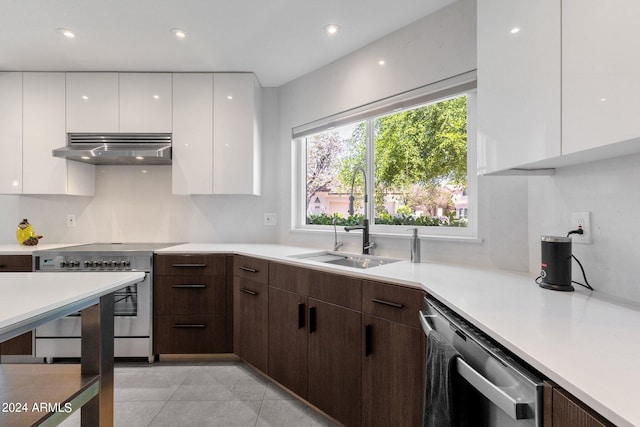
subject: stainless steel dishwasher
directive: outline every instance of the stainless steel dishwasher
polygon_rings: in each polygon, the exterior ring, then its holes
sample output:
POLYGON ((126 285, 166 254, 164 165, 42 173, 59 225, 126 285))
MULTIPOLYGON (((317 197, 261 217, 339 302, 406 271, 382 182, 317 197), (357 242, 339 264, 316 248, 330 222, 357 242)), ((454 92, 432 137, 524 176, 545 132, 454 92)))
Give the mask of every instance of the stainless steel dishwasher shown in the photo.
POLYGON ((419 320, 426 335, 435 330, 447 342, 453 346, 461 356, 455 359, 455 372, 476 390, 479 402, 482 409, 474 426, 542 426, 543 386, 542 379, 518 362, 478 329, 432 298, 425 298, 423 308, 419 313, 419 320))

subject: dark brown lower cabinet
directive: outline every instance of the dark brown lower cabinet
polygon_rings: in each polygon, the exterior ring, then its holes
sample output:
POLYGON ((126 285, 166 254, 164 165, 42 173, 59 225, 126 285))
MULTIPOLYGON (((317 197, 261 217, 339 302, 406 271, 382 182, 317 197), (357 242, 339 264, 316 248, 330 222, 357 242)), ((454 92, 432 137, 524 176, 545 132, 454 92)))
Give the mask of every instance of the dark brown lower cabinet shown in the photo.
POLYGON ((269 355, 269 376, 301 397, 307 400, 307 372, 308 368, 307 361, 307 297, 301 295, 276 288, 269 287, 269 343, 268 347, 269 355))
POLYGON ((362 390, 362 426, 418 426, 422 424, 423 406, 423 389, 425 370, 425 344, 424 333, 419 329, 367 315, 363 315, 362 323, 363 335, 362 390))
POLYGON ((550 381, 546 381, 544 388, 544 427, 616 427, 611 423, 565 390, 550 381))
MULTIPOLYGON (((0 344, 0 355, 32 355, 33 351, 32 345, 33 339, 32 332, 28 332, 0 344)), ((32 272, 32 255, 0 255, 0 272, 32 272)))
POLYGON ((268 285, 260 282, 239 277, 234 277, 233 313, 234 319, 234 341, 234 353, 247 362, 264 373, 268 373, 268 285))
POLYGON ((310 298, 308 298, 308 401, 346 426, 361 426, 362 393, 361 344, 362 340, 361 327, 362 316, 360 312, 310 298))

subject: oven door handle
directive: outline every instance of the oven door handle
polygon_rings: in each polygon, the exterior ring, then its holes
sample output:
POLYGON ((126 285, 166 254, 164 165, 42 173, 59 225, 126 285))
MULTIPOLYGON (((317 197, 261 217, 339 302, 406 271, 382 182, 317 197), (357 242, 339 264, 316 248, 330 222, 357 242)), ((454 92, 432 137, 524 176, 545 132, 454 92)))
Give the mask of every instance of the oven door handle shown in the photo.
POLYGON ((495 405, 501 409, 513 419, 518 420, 529 418, 527 411, 529 402, 522 402, 510 395, 502 388, 494 384, 479 373, 463 360, 459 356, 456 360, 456 369, 459 375, 461 376, 472 386, 495 405))

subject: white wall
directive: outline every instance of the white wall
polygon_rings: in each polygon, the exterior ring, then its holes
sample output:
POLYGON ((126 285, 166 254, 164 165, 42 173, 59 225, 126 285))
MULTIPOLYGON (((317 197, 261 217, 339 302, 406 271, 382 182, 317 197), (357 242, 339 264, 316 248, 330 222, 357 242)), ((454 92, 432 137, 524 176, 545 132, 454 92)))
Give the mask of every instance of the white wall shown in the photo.
POLYGON ((263 226, 263 216, 264 212, 276 212, 276 170, 273 166, 278 160, 276 147, 277 141, 277 91, 273 89, 263 89, 263 160, 262 170, 263 196, 177 196, 171 194, 171 166, 100 166, 96 168, 96 197, 54 196, 0 196, 0 243, 15 243, 15 228, 22 218, 28 218, 37 233, 44 236, 44 242, 275 242, 278 236, 276 227, 263 226), (77 215, 77 227, 66 228, 66 216, 69 212, 77 215))
MULTIPOLYGON (((530 269, 534 273, 540 270, 540 235, 552 235, 565 236, 570 229, 571 212, 591 211, 592 244, 572 244, 573 253, 583 264, 590 284, 600 293, 619 298, 640 302, 640 288, 639 284, 640 270, 640 227, 634 225, 640 209, 640 154, 601 161, 556 170, 554 176, 529 178, 529 219, 530 269)), ((574 261, 572 275, 573 280, 583 282, 582 274, 574 261)))
MULTIPOLYGON (((291 220, 291 128, 471 70, 476 69, 476 3, 472 0, 461 0, 451 5, 324 67, 279 88, 281 169, 280 182, 282 193, 280 199, 281 243, 331 249, 333 244, 333 233, 305 232, 292 232, 289 227, 291 220), (382 57, 387 63, 382 67, 377 64, 382 57)), ((481 177, 479 181, 479 236, 483 239, 482 243, 467 243, 422 239, 422 259, 442 262, 465 263, 470 265, 496 267, 524 271, 528 269, 526 178, 511 179, 481 177)), ((378 246, 376 254, 409 258, 409 238, 392 238, 373 235, 378 246)), ((361 239, 360 232, 342 235, 347 251, 358 252, 361 239)))

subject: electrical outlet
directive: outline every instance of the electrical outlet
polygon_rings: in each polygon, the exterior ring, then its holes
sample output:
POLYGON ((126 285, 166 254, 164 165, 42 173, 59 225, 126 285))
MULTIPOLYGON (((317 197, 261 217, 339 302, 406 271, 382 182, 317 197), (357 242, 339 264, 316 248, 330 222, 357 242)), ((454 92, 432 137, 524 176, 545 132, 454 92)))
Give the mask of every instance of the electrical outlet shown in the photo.
POLYGON ((67 217, 67 222, 66 220, 67 227, 75 227, 76 225, 76 215, 74 214, 68 214, 67 217))
POLYGON ((575 230, 580 228, 584 231, 582 235, 577 234, 573 234, 570 236, 573 242, 573 243, 586 244, 590 244, 592 241, 592 237, 590 216, 590 212, 574 212, 571 216, 571 230, 575 230))
POLYGON ((277 214, 275 213, 265 213, 264 216, 264 225, 267 226, 273 226, 277 225, 277 214))

